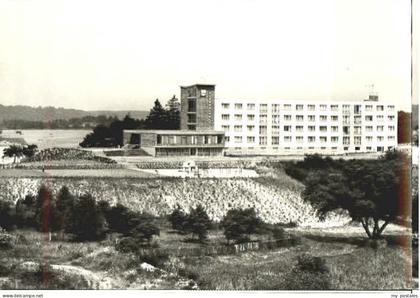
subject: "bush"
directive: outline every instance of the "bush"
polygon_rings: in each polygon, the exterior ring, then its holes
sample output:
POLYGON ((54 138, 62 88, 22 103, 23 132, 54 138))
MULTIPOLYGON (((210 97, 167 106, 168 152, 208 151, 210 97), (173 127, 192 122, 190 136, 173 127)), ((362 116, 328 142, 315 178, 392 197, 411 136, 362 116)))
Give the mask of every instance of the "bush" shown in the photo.
POLYGON ((224 234, 229 243, 230 240, 235 240, 237 243, 249 240, 250 235, 260 230, 263 226, 261 220, 257 216, 254 208, 250 208, 248 209, 235 209, 229 210, 222 220, 221 224, 224 229, 224 234))
POLYGON ((72 212, 71 217, 69 224, 66 228, 66 232, 73 234, 75 236, 74 240, 79 241, 91 241, 102 240, 106 235, 107 230, 108 230, 106 221, 101 211, 98 207, 94 198, 91 195, 87 194, 78 198, 75 205, 75 212, 72 212))
POLYGON ((297 266, 299 270, 320 273, 324 273, 328 272, 328 267, 327 269, 325 260, 320 257, 316 257, 306 254, 305 254, 298 257, 298 262, 297 266))
POLYGON ((159 229, 153 222, 149 221, 140 221, 130 232, 132 236, 136 239, 141 243, 148 242, 146 243, 150 245, 150 243, 154 235, 158 236, 160 235, 160 231, 159 229))
POLYGON ((36 198, 32 195, 26 195, 24 199, 19 199, 16 203, 15 207, 16 217, 16 223, 18 227, 30 227, 34 228, 38 225, 36 225, 35 211, 36 213, 35 206, 36 198))
POLYGON ((162 268, 164 265, 169 259, 169 254, 165 251, 158 249, 142 249, 138 251, 137 256, 140 262, 145 262, 156 267, 162 268))
POLYGON ((0 249, 11 249, 13 248, 13 244, 14 240, 12 236, 9 234, 5 232, 6 231, 0 228, 0 249))
POLYGON ((278 239, 284 239, 285 237, 285 232, 283 228, 279 227, 275 227, 271 229, 271 234, 273 238, 277 240, 278 239))
POLYGON ((305 254, 298 257, 298 261, 291 271, 286 274, 284 282, 282 288, 289 290, 328 290, 332 288, 331 281, 331 277, 330 275, 324 259, 305 254))
POLYGON ((190 270, 192 269, 183 268, 179 268, 178 271, 178 275, 192 280, 197 281, 199 280, 199 276, 198 272, 194 271, 190 270))
POLYGON ((186 225, 185 224, 186 231, 190 232, 193 236, 197 234, 199 241, 203 241, 207 238, 208 232, 208 231, 211 227, 211 221, 208 216, 202 205, 199 205, 195 208, 191 208, 186 225))
POLYGON ((15 216, 14 211, 12 207, 12 204, 9 202, 0 201, 0 228, 6 229, 7 230, 12 230, 15 224, 15 216))
POLYGON ((287 290, 331 290, 331 284, 329 275, 322 273, 317 273, 306 271, 293 270, 285 276, 285 282, 282 287, 287 290))
POLYGON ((170 222, 173 229, 178 231, 180 233, 184 233, 185 231, 185 226, 188 220, 188 216, 181 208, 178 203, 178 205, 177 206, 168 217, 169 222, 170 222))
POLYGON ((120 233, 124 235, 128 235, 130 230, 133 226, 130 226, 130 221, 137 215, 131 211, 125 206, 119 203, 117 205, 112 207, 109 209, 101 203, 101 210, 105 211, 105 216, 110 230, 114 232, 120 233))
POLYGON ((135 238, 131 237, 124 237, 117 242, 115 246, 116 250, 120 252, 127 253, 133 252, 134 253, 139 249, 138 245, 138 241, 135 238))
POLYGON ((308 170, 302 169, 297 167, 296 165, 292 163, 288 163, 285 168, 285 173, 291 177, 299 181, 304 181, 306 178, 308 174, 308 170))

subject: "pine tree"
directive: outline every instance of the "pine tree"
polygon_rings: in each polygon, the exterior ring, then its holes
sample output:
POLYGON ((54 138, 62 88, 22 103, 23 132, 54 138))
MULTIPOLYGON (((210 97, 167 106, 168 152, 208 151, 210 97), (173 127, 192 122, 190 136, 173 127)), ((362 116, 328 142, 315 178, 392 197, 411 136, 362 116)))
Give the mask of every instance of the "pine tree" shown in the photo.
POLYGON ((193 237, 197 234, 199 241, 203 241, 207 238, 208 232, 208 231, 211 227, 211 221, 209 218, 202 205, 199 205, 195 208, 191 208, 190 212, 186 226, 186 230, 191 233, 192 233, 193 237))

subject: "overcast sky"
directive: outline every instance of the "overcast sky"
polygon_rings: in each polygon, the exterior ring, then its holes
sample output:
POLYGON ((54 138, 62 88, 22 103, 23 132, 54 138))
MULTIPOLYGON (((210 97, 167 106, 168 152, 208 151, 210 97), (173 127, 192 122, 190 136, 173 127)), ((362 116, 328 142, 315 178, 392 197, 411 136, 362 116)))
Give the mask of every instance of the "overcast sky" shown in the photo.
POLYGON ((368 96, 371 83, 381 99, 395 102, 400 109, 410 109, 410 0, 404 0, 222 0, 88 0, 0 0, 0 104, 10 105, 21 104, 36 106, 49 105, 90 110, 99 109, 150 109, 155 97, 165 101, 175 94, 179 96, 179 85, 188 85, 201 82, 216 84, 216 98, 270 99, 362 100, 368 96))

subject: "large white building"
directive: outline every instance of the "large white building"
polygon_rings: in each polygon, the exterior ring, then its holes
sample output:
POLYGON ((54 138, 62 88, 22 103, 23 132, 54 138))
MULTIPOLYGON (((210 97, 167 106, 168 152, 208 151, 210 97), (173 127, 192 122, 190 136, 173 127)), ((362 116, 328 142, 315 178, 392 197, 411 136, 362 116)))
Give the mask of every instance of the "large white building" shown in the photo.
POLYGON ((181 130, 157 131, 128 130, 124 132, 124 144, 142 149, 150 155, 167 156, 181 155, 196 156, 211 156, 227 154, 234 155, 275 155, 312 153, 337 154, 361 152, 382 152, 395 148, 397 144, 398 119, 395 105, 379 101, 377 96, 369 96, 369 100, 348 102, 330 101, 332 102, 294 101, 281 100, 267 101, 222 100, 215 97, 215 85, 202 84, 181 87, 180 124, 181 130))
POLYGON ((298 101, 289 101, 285 100, 269 101, 215 100, 214 129, 225 132, 225 153, 230 154, 246 155, 259 154, 296 154, 313 153, 338 154, 360 152, 381 152, 395 148, 397 144, 397 112, 395 105, 379 102, 377 96, 369 96, 370 100, 346 102, 332 101, 328 102, 298 101))

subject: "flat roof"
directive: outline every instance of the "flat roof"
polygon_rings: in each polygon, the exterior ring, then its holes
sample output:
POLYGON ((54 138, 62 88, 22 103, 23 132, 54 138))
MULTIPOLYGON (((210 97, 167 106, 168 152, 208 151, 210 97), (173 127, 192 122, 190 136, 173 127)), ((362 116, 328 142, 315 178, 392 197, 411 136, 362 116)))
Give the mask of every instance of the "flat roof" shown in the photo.
POLYGON ((255 98, 257 99, 241 99, 237 98, 237 99, 233 98, 229 99, 225 98, 215 98, 215 102, 220 103, 240 103, 245 104, 250 103, 250 104, 254 103, 271 104, 329 104, 334 105, 334 104, 338 105, 343 104, 366 104, 385 105, 383 104, 392 105, 397 105, 393 102, 388 100, 383 100, 379 99, 378 101, 358 99, 342 100, 339 99, 335 100, 328 100, 306 99, 277 99, 273 98, 263 99, 255 98))
POLYGON ((149 133, 175 135, 207 135, 218 134, 222 134, 226 133, 224 131, 206 130, 124 130, 124 132, 131 133, 149 133))
POLYGON ((198 87, 202 86, 203 87, 214 87, 217 85, 213 84, 205 84, 197 83, 199 84, 195 84, 187 86, 179 86, 182 88, 188 88, 196 86, 198 87))

